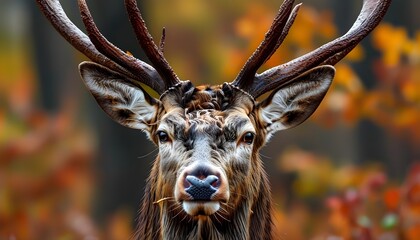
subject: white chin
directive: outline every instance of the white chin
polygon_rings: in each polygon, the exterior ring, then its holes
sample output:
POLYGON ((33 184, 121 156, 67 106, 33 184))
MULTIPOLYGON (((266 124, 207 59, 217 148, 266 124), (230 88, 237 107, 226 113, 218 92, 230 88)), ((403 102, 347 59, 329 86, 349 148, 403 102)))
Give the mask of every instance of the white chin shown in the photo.
POLYGON ((213 214, 218 211, 220 207, 220 203, 217 201, 183 201, 182 205, 185 212, 193 216, 204 215, 208 216, 213 214))

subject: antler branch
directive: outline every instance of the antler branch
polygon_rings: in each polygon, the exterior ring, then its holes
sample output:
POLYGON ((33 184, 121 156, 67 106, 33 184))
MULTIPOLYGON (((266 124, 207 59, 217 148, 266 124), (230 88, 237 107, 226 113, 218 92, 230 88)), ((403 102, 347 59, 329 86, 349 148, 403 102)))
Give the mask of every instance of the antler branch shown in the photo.
POLYGON ((58 0, 36 0, 41 10, 49 21, 53 26, 70 44, 87 57, 93 61, 101 64, 115 71, 125 74, 129 74, 127 71, 116 64, 99 52, 91 42, 88 36, 75 26, 73 22, 68 18, 58 0))
POLYGON ((148 31, 146 27, 145 23, 138 8, 136 0, 125 0, 125 3, 129 18, 137 37, 139 43, 147 56, 159 73, 159 74, 164 80, 167 86, 167 88, 175 85, 180 82, 180 80, 172 69, 167 61, 158 47, 154 42, 152 37, 148 31))
MULTIPOLYGON (((267 92, 280 87, 288 83, 301 74, 314 67, 327 64, 334 65, 344 57, 363 39, 376 27, 384 16, 392 0, 364 0, 362 9, 357 19, 349 31, 342 36, 322 46, 315 50, 289 62, 268 70, 260 74, 256 74, 253 79, 252 84, 244 84, 242 82, 247 83, 249 80, 236 79, 233 83, 239 86, 243 85, 243 89, 247 91, 255 97, 257 97, 267 92)), ((292 4, 286 0, 284 4, 292 4)), ((266 60, 262 61, 258 57, 258 62, 263 62, 266 60)))
POLYGON ((165 90, 161 87, 164 86, 162 79, 158 78, 149 78, 148 75, 149 75, 146 71, 144 62, 137 59, 126 53, 114 45, 110 42, 102 35, 94 22, 87 5, 85 0, 78 0, 78 2, 82 20, 86 28, 86 30, 91 41, 99 52, 100 52, 118 64, 131 71, 132 72, 136 73, 136 77, 142 79, 142 82, 147 85, 153 89, 158 89, 158 92, 162 92, 165 90))
POLYGON ((246 86, 250 85, 254 79, 255 75, 260 67, 267 61, 278 48, 281 44, 285 38, 287 34, 297 15, 297 11, 298 11, 301 4, 298 5, 292 10, 293 5, 295 0, 285 0, 281 6, 269 30, 266 34, 264 39, 259 46, 247 61, 242 69, 232 84, 242 89, 246 90, 246 86))
MULTIPOLYGON (((86 28, 88 35, 84 34, 67 16, 58 0, 36 0, 41 10, 49 21, 60 34, 75 48, 91 60, 123 75, 126 76, 128 81, 133 84, 138 86, 143 83, 155 90, 158 94, 162 94, 166 90, 178 82, 169 77, 168 79, 166 73, 168 66, 174 76, 176 76, 167 64, 163 70, 159 69, 162 65, 156 64, 156 58, 163 57, 162 54, 152 56, 150 60, 158 69, 158 71, 154 68, 146 63, 127 54, 111 43, 101 34, 96 26, 90 13, 85 0, 78 0, 80 10, 83 22, 86 28)), ((147 54, 150 50, 146 50, 147 55, 149 58, 151 54, 147 54)), ((146 32, 148 30, 144 27, 146 32)))

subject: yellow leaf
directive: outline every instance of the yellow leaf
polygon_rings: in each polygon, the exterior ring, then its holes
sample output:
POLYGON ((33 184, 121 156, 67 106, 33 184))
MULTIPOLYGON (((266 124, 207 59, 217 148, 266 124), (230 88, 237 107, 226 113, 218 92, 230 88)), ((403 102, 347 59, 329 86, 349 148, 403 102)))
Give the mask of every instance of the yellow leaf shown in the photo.
POLYGON ((320 15, 321 19, 322 20, 318 21, 319 25, 319 33, 326 38, 332 38, 336 36, 337 36, 337 29, 335 25, 334 24, 333 16, 330 11, 325 11, 320 15))
POLYGON ((415 80, 417 78, 413 78, 413 80, 404 82, 402 86, 401 85, 401 90, 403 95, 407 101, 420 104, 420 81, 419 79, 415 80))
POLYGON ((405 47, 408 40, 406 29, 399 27, 393 27, 392 25, 384 23, 378 26, 376 30, 373 34, 373 43, 379 50, 383 52, 383 59, 384 63, 388 66, 393 66, 397 65, 400 59, 405 47))
POLYGON ((346 57, 347 60, 354 61, 359 61, 363 59, 364 57, 364 51, 361 45, 357 45, 346 57))
POLYGON ((346 64, 341 63, 336 65, 336 71, 335 82, 342 87, 344 87, 346 91, 348 91, 354 93, 362 92, 363 90, 363 86, 361 83, 360 79, 350 66, 346 64))

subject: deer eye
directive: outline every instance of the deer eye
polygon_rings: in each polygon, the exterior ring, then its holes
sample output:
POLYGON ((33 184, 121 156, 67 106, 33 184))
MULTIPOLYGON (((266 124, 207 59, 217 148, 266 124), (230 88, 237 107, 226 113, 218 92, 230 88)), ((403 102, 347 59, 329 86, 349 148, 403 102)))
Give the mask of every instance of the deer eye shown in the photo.
POLYGON ((169 141, 169 136, 166 132, 162 131, 158 131, 156 135, 158 136, 160 143, 165 143, 169 141))
POLYGON ((247 143, 245 144, 251 145, 253 143, 255 134, 251 132, 246 132, 243 136, 242 138, 242 142, 247 143))

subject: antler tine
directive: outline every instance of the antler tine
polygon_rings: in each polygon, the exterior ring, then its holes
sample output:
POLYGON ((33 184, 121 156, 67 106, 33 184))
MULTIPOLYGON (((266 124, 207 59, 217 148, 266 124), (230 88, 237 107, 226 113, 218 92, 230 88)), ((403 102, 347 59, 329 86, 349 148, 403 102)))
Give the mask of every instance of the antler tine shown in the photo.
POLYGON ((298 5, 292 10, 293 5, 295 0, 285 0, 281 6, 269 30, 266 34, 264 39, 258 47, 247 61, 236 78, 232 83, 234 85, 242 89, 247 90, 247 86, 251 85, 257 71, 272 55, 278 48, 281 44, 285 38, 297 15, 297 11, 298 11, 301 4, 298 5))
POLYGON ((110 42, 102 35, 94 22, 91 14, 85 0, 78 0, 78 2, 82 20, 86 28, 86 30, 90 39, 98 51, 125 68, 136 74, 136 79, 138 79, 145 84, 153 89, 160 94, 165 91, 163 80, 156 74, 154 69, 149 66, 145 63, 137 59, 126 53, 114 45, 110 42), (150 70, 147 72, 145 71, 150 70))
POLYGON ((357 19, 349 31, 344 35, 324 45, 313 51, 282 65, 275 67, 255 76, 252 86, 248 88, 248 92, 255 97, 257 97, 267 92, 280 87, 286 84, 301 74, 310 69, 317 66, 327 64, 334 65, 344 57, 363 39, 376 27, 384 16, 392 0, 364 0, 362 9, 357 19))
POLYGON ((126 75, 131 76, 129 72, 120 66, 116 64, 98 51, 86 35, 78 28, 75 25, 67 16, 58 0, 37 0, 37 3, 41 10, 48 20, 53 26, 70 44, 87 57, 93 61, 101 64, 113 70, 126 75))
POLYGON ((138 8, 136 0, 125 0, 125 3, 129 18, 135 32, 138 41, 147 56, 162 78, 165 82, 165 88, 167 89, 170 87, 175 85, 180 82, 180 80, 172 69, 167 61, 158 47, 154 42, 152 37, 149 32, 138 8))
POLYGON ((75 48, 91 60, 123 75, 127 77, 130 82, 136 86, 140 86, 140 82, 144 83, 160 94, 165 90, 163 87, 162 81, 157 73, 155 69, 143 62, 134 58, 133 62, 139 65, 137 68, 133 67, 132 69, 126 64, 121 64, 123 61, 119 61, 110 54, 104 54, 98 50, 98 44, 95 45, 90 38, 79 29, 67 16, 58 0, 36 0, 42 12, 57 31, 75 48), (143 68, 143 70, 139 70, 139 68, 143 68), (135 72, 134 75, 131 71, 135 72))

